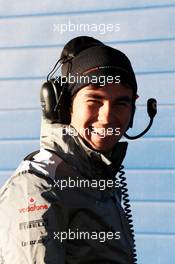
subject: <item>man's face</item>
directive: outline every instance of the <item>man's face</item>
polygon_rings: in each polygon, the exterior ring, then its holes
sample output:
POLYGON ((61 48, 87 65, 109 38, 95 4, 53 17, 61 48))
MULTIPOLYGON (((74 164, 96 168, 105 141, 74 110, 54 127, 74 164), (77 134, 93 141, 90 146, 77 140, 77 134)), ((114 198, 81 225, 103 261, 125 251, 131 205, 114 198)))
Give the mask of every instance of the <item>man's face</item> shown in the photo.
POLYGON ((132 89, 131 89, 124 85, 114 83, 116 84, 108 84, 102 87, 96 87, 92 85, 88 85, 77 92, 73 101, 71 117, 71 125, 77 130, 80 135, 87 143, 91 148, 100 152, 105 153, 111 150, 126 130, 128 126, 131 117, 132 111, 132 89))

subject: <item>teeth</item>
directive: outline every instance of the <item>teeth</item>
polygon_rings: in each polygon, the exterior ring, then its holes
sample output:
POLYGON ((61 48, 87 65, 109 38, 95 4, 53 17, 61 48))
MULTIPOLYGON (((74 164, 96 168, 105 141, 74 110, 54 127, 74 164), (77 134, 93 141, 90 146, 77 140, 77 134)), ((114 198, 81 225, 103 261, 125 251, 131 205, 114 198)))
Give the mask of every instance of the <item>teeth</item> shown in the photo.
POLYGON ((90 128, 91 132, 92 133, 100 135, 103 135, 104 134, 101 128, 95 128, 91 126, 90 128))

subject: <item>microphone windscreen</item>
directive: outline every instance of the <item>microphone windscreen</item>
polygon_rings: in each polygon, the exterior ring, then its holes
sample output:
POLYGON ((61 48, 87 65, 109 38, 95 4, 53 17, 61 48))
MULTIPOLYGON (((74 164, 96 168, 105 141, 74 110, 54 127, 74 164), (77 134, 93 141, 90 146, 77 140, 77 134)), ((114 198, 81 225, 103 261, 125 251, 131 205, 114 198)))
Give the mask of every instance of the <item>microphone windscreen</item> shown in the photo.
POLYGON ((157 103, 156 99, 152 98, 150 98, 149 100, 148 98, 147 105, 147 111, 150 118, 154 118, 154 117, 157 113, 157 103))

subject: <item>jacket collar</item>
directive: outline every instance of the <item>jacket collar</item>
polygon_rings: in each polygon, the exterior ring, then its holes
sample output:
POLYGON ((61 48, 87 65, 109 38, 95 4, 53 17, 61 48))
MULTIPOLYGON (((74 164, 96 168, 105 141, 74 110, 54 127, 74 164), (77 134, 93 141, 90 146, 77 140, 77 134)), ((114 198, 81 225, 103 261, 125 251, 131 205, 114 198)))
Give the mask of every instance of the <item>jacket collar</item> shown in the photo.
POLYGON ((88 147, 82 138, 76 133, 76 135, 71 132, 74 128, 69 125, 64 125, 56 123, 52 124, 44 119, 42 121, 40 143, 41 147, 53 151, 57 154, 66 162, 72 166, 77 170, 86 178, 93 179, 114 179, 116 175, 125 156, 128 144, 127 142, 118 142, 113 149, 110 155, 105 155, 99 152, 95 151, 88 147))

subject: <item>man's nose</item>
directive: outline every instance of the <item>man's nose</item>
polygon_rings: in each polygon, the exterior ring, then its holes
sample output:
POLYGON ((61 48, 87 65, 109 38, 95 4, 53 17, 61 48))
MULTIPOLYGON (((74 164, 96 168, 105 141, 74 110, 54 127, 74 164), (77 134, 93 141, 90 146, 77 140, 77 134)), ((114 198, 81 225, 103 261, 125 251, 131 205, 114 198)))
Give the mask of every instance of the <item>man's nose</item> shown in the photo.
POLYGON ((108 102, 107 102, 102 105, 101 106, 99 109, 98 114, 98 121, 103 124, 108 124, 113 122, 114 117, 114 113, 112 112, 112 108, 110 103, 108 102))

